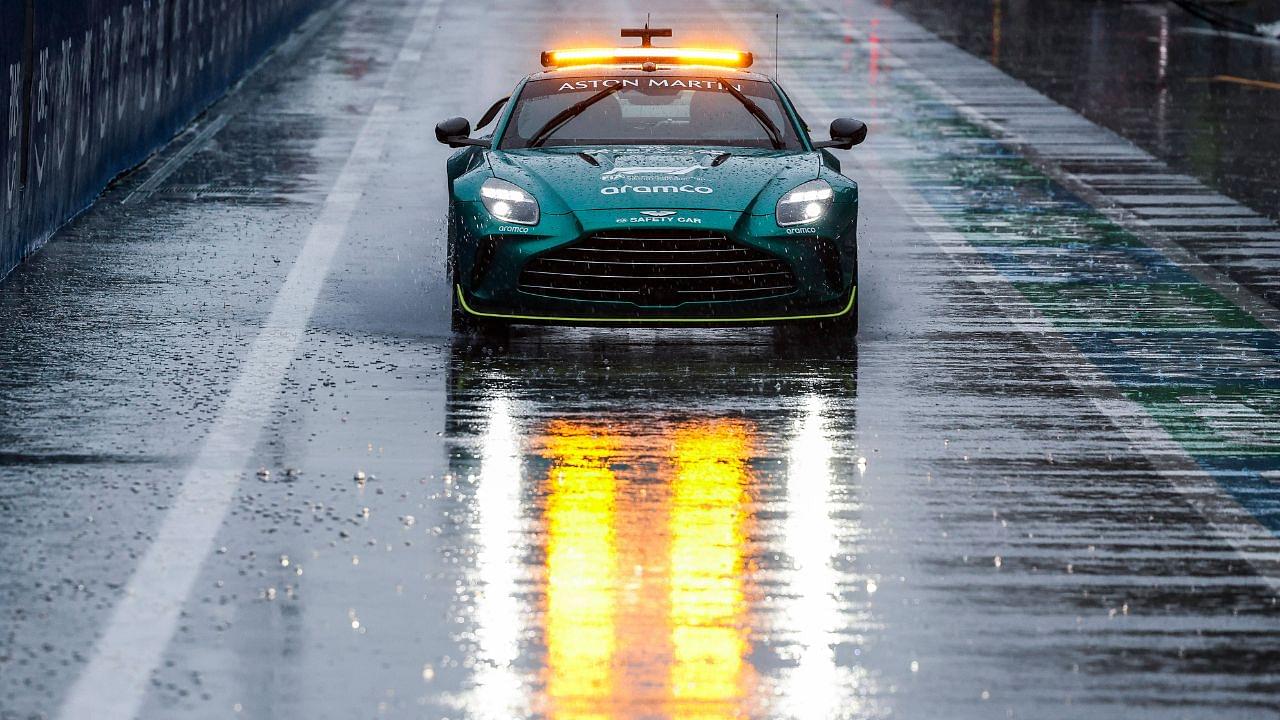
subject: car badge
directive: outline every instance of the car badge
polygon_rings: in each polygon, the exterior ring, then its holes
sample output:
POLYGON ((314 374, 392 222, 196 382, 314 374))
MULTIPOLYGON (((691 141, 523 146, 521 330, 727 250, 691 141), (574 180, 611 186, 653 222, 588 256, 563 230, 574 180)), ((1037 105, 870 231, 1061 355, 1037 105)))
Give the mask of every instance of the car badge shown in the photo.
POLYGON ((661 218, 670 217, 676 215, 678 211, 670 210, 651 210, 649 211, 641 211, 641 214, 650 217, 661 218))
POLYGON ((703 168, 698 165, 682 167, 658 166, 638 166, 615 168, 602 173, 601 180, 611 180, 626 177, 650 175, 660 175, 676 177, 682 177, 703 168))

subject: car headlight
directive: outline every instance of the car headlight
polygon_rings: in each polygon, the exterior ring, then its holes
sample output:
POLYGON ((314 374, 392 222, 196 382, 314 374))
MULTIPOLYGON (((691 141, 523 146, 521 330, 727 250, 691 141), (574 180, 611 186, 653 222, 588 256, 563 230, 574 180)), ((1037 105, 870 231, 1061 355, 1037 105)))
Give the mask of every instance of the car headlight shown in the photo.
POLYGON ((834 195, 832 188, 825 180, 817 179, 803 184, 784 195, 777 204, 775 212, 777 224, 782 227, 813 223, 825 216, 832 204, 834 195))
POLYGON ((540 217, 539 205, 533 197, 515 184, 496 178, 490 178, 483 183, 480 190, 481 199, 488 212, 499 221, 527 225, 536 225, 540 217))

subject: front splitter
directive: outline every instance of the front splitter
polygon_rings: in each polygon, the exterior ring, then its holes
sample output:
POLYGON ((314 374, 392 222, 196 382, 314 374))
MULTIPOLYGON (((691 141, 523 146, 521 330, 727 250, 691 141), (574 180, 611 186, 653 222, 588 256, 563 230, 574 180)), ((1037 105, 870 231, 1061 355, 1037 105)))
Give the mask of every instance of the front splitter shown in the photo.
POLYGON ((461 308, 470 315, 481 318, 527 323, 564 325, 649 326, 687 325, 713 327, 722 326, 766 325, 793 322, 831 319, 845 316, 853 310, 856 298, 857 286, 852 287, 847 303, 842 309, 829 313, 744 317, 610 317, 604 316, 582 317, 524 314, 515 314, 488 312, 475 309, 470 306, 460 285, 455 285, 455 291, 461 308))

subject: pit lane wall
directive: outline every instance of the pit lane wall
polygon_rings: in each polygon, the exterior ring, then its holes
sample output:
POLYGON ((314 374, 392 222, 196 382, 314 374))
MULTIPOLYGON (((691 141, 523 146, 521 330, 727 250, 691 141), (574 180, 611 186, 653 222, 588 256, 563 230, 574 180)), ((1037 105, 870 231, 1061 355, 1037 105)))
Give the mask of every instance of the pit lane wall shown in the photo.
POLYGON ((327 0, 0 0, 0 219, 0 279, 45 242, 56 228, 87 206, 114 176, 144 160, 230 87, 271 48, 327 0))

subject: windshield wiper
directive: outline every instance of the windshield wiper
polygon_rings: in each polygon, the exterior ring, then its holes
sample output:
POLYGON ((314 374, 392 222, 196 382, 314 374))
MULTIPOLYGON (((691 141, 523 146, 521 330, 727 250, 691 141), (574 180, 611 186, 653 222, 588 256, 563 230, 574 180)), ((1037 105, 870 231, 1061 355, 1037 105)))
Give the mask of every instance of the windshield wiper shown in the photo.
POLYGON ((722 87, 740 102, 759 122, 766 131, 775 150, 784 148, 784 144, 781 137, 781 131, 761 107, 731 84, 729 80, 722 78, 716 78, 722 87))
POLYGON ((566 108, 554 116, 533 134, 528 142, 527 147, 538 147, 551 135, 570 120, 579 115, 591 106, 622 88, 620 84, 609 87, 566 108))
POLYGON ((510 95, 497 101, 486 111, 473 130, 478 130, 485 127, 496 118, 503 106, 510 100, 510 95))

